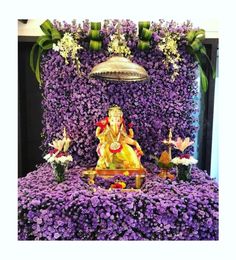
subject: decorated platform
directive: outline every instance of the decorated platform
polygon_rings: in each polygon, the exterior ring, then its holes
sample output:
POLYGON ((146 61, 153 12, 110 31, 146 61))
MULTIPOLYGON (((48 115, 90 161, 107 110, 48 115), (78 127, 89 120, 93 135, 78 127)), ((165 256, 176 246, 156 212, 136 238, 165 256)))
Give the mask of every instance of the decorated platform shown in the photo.
POLYGON ((117 175, 125 175, 123 174, 130 176, 140 175, 144 175, 146 174, 146 170, 144 168, 140 168, 138 169, 96 169, 95 171, 97 175, 105 177, 109 177, 117 175))
MULTIPOLYGON (((77 167, 69 170, 66 174, 66 180, 58 185, 54 178, 51 167, 47 165, 42 165, 37 170, 30 173, 24 178, 19 179, 19 226, 18 239, 23 240, 218 240, 218 184, 208 176, 206 172, 193 167, 192 178, 190 182, 164 180, 156 176, 156 168, 152 165, 146 165, 148 170, 147 176, 140 190, 133 192, 122 192, 118 189, 109 190, 110 184, 115 180, 98 177, 95 185, 89 185, 86 177, 81 177, 84 168, 77 167)), ((135 188, 133 179, 128 179, 127 188, 135 188)), ((122 176, 123 180, 127 180, 127 176, 122 176)))

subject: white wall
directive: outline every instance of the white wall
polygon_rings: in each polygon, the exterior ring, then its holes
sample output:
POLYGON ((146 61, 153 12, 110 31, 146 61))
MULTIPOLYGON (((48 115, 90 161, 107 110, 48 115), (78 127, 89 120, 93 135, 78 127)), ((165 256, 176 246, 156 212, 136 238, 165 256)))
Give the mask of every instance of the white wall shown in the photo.
MULTIPOLYGON (((43 23, 45 19, 29 19, 26 25, 18 21, 18 35, 21 36, 38 36, 43 34, 40 28, 40 24, 42 24, 43 23)), ((195 27, 199 27, 205 29, 206 33, 206 38, 218 38, 218 20, 216 19, 198 19, 194 18, 196 19, 190 19, 194 26, 195 27)), ((95 20, 89 17, 85 17, 84 19, 88 18, 89 20, 94 21, 102 21, 107 18, 104 15, 104 18, 100 19, 95 19, 95 20)), ((162 18, 166 20, 172 20, 170 19, 161 17, 157 17, 153 19, 149 19, 147 20, 153 21, 158 21, 159 18, 162 18)), ((127 19, 130 19, 138 23, 139 20, 146 20, 148 19, 136 19, 138 18, 132 19, 131 17, 127 17, 127 19)), ((181 23, 187 20, 188 19, 173 19, 177 22, 181 23)), ((61 21, 66 20, 67 22, 71 22, 73 20, 71 19, 57 19, 61 21)), ((76 20, 81 23, 83 19, 79 20, 76 20)), ((51 21, 53 20, 52 18, 51 21)))

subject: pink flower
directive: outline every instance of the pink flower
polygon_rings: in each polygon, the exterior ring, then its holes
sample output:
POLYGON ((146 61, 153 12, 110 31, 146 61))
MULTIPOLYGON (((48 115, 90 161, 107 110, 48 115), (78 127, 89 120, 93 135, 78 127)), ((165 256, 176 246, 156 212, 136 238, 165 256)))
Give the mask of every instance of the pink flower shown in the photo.
POLYGON ((190 159, 190 155, 188 154, 182 154, 181 156, 180 154, 180 159, 186 158, 184 159, 190 159))
POLYGON ((52 155, 58 152, 58 149, 54 149, 49 152, 50 154, 51 155, 52 155))
POLYGON ((190 138, 188 137, 183 140, 179 137, 178 137, 176 141, 172 141, 172 144, 174 144, 175 148, 181 151, 182 152, 188 147, 194 143, 194 141, 190 141, 190 138))

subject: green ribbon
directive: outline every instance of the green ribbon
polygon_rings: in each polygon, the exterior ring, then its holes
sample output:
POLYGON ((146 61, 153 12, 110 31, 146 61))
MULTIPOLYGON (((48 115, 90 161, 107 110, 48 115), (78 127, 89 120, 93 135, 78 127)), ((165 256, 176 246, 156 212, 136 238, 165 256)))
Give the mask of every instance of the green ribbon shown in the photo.
POLYGON ((138 48, 143 51, 146 50, 148 50, 150 47, 150 42, 152 35, 152 31, 148 28, 150 28, 150 22, 148 21, 141 21, 138 23, 139 31, 139 35, 138 48))
POLYGON ((101 22, 91 22, 91 29, 89 33, 90 42, 89 43, 89 47, 91 50, 98 51, 102 48, 102 44, 100 32, 101 28, 101 22))
POLYGON ((33 46, 30 53, 30 66, 32 70, 35 74, 36 78, 40 85, 41 85, 40 71, 40 64, 41 56, 43 52, 52 48, 54 42, 55 44, 60 38, 61 40, 61 35, 59 31, 53 27, 53 25, 50 20, 45 20, 40 26, 41 30, 43 31, 45 35, 38 37, 38 38, 36 42, 33 46))
POLYGON ((214 69, 210 60, 207 54, 206 49, 202 42, 205 38, 205 30, 201 29, 197 30, 199 31, 191 31, 187 33, 186 37, 188 50, 195 58, 198 63, 200 71, 200 80, 202 89, 205 94, 208 88, 208 80, 203 68, 203 60, 205 56, 211 67, 213 80, 214 78, 215 80, 215 69, 214 69))

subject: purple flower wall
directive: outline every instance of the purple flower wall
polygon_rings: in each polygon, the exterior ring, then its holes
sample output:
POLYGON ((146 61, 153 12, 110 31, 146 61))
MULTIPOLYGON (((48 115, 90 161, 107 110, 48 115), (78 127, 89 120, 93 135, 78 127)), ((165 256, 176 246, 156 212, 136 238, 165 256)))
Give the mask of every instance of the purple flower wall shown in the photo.
MULTIPOLYGON (((74 159, 74 163, 83 166, 90 166, 95 165, 97 160, 96 149, 98 142, 95 137, 96 122, 106 116, 107 109, 114 103, 122 107, 127 124, 132 121, 134 125, 135 138, 140 144, 145 154, 143 161, 148 160, 150 154, 160 155, 161 151, 165 148, 160 142, 167 137, 169 128, 173 128, 173 137, 189 137, 194 140, 197 131, 195 113, 198 109, 194 98, 197 93, 196 74, 196 64, 186 49, 185 33, 192 27, 188 24, 178 25, 173 22, 167 23, 161 20, 157 23, 152 23, 151 28, 154 31, 150 50, 144 52, 137 49, 138 38, 136 34, 137 29, 136 24, 128 20, 121 20, 122 30, 125 35, 133 56, 132 61, 142 65, 147 71, 150 77, 149 82, 135 83, 115 83, 92 79, 88 76, 93 66, 105 60, 109 57, 107 50, 108 36, 114 32, 117 19, 110 23, 103 26, 101 32, 103 36, 103 49, 97 53, 88 49, 89 40, 87 36, 90 24, 86 20, 82 26, 82 37, 78 43, 85 48, 78 53, 81 65, 79 76, 73 64, 66 65, 59 53, 51 50, 45 54, 41 63, 43 82, 42 90, 43 94, 43 139, 42 150, 48 149, 48 143, 60 136, 64 125, 73 141, 70 151, 74 159), (169 31, 179 33, 180 37, 178 44, 178 49, 181 56, 179 75, 172 81, 172 68, 167 69, 163 63, 164 55, 156 46, 159 39, 163 33, 163 28, 168 28, 169 31)), ((63 27, 56 23, 58 30, 71 32, 77 29, 76 25, 67 25, 63 27)))

